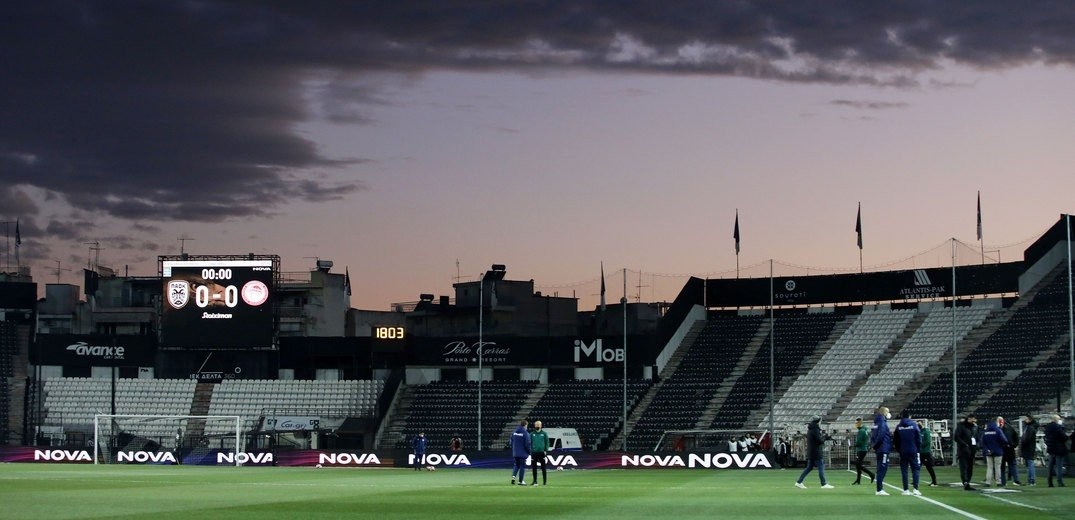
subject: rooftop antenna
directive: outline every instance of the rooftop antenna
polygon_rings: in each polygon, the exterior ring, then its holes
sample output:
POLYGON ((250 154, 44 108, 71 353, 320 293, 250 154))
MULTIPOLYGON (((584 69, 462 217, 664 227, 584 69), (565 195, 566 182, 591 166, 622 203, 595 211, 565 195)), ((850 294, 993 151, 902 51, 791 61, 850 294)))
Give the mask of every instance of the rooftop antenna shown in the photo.
POLYGON ((54 273, 56 277, 56 284, 60 284, 60 277, 62 271, 71 271, 71 269, 65 268, 61 268, 61 260, 53 260, 56 264, 56 268, 54 269, 54 273))
POLYGON ((642 284, 642 271, 640 268, 638 275, 638 283, 636 287, 637 291, 635 297, 636 303, 640 303, 641 299, 641 288, 651 287, 650 286, 642 284))
POLYGON ((193 241, 194 239, 195 238, 187 237, 185 234, 176 239, 181 242, 181 255, 185 254, 185 242, 188 241, 193 241))
POLYGON ((84 243, 84 245, 92 246, 89 248, 87 264, 88 264, 88 269, 94 272, 98 272, 100 251, 102 250, 98 241, 84 243), (92 256, 92 262, 90 256, 92 256))

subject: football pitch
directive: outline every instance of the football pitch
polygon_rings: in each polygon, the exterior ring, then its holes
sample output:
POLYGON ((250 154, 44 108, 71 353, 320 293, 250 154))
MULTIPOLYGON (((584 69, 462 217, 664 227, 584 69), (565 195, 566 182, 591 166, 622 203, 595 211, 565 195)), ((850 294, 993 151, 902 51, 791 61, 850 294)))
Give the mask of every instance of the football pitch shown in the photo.
MULTIPOLYGON (((1005 492, 967 491, 948 485, 959 477, 953 468, 939 469, 941 487, 922 486, 924 498, 901 496, 896 486, 888 489, 892 496, 875 496, 871 485, 851 486, 852 473, 832 467, 826 472, 835 489, 820 489, 816 472, 809 474, 805 491, 793 486, 799 470, 572 470, 550 473, 548 487, 511 486, 509 470, 471 469, 443 469, 433 472, 398 469, 341 469, 112 465, 0 464, 0 519, 121 518, 221 518, 238 519, 359 518, 599 518, 769 518, 786 517, 825 520, 875 518, 985 518, 990 519, 1075 518, 1075 481, 1065 488, 1047 488, 1043 479, 1037 487, 1011 488, 1005 492)), ((886 482, 900 487, 899 469, 894 467, 886 482)))

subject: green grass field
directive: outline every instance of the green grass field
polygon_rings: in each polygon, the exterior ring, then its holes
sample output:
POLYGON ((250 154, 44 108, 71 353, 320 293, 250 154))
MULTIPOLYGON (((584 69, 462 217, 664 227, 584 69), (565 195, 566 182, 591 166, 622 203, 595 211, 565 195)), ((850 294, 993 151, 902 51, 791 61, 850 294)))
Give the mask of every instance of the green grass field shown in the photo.
MULTIPOLYGON (((831 467, 826 474, 837 489, 819 490, 816 472, 808 476, 806 491, 792 487, 799 471, 659 470, 579 470, 550 473, 549 487, 509 486, 509 470, 449 469, 420 473, 404 469, 350 469, 55 465, 33 464, 0 464, 0 519, 107 518, 225 518, 266 520, 308 518, 585 518, 748 518, 755 519, 786 517, 829 520, 875 518, 969 518, 959 512, 946 509, 943 504, 977 517, 993 519, 1075 518, 1075 482, 1066 488, 1033 487, 1006 493, 967 492, 946 485, 921 488, 929 500, 902 496, 892 487, 890 497, 875 497, 871 485, 850 486, 853 474, 831 467)), ((956 474, 952 468, 940 469, 941 482, 948 484, 956 474)), ((889 474, 888 483, 901 485, 898 467, 889 474)))

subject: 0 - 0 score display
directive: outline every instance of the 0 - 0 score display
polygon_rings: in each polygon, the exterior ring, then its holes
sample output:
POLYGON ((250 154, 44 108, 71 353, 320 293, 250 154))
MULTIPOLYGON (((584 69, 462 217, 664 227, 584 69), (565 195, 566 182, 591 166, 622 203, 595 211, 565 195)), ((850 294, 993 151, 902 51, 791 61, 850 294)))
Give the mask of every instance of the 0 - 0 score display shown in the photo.
POLYGON ((162 317, 163 345, 170 346, 211 347, 269 346, 272 342, 274 324, 270 296, 272 281, 272 262, 268 260, 191 260, 187 261, 163 261, 162 268, 165 300, 162 317))

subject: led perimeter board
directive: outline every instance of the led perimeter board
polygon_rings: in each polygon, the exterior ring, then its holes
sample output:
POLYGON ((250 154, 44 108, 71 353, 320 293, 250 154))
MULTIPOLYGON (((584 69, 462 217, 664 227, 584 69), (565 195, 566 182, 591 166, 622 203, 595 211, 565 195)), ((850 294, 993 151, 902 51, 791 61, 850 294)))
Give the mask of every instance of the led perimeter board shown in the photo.
POLYGON ((273 345, 275 322, 273 299, 275 265, 272 259, 191 259, 184 260, 161 260, 161 275, 163 286, 163 297, 161 319, 161 346, 168 347, 211 348, 267 348, 273 345))

